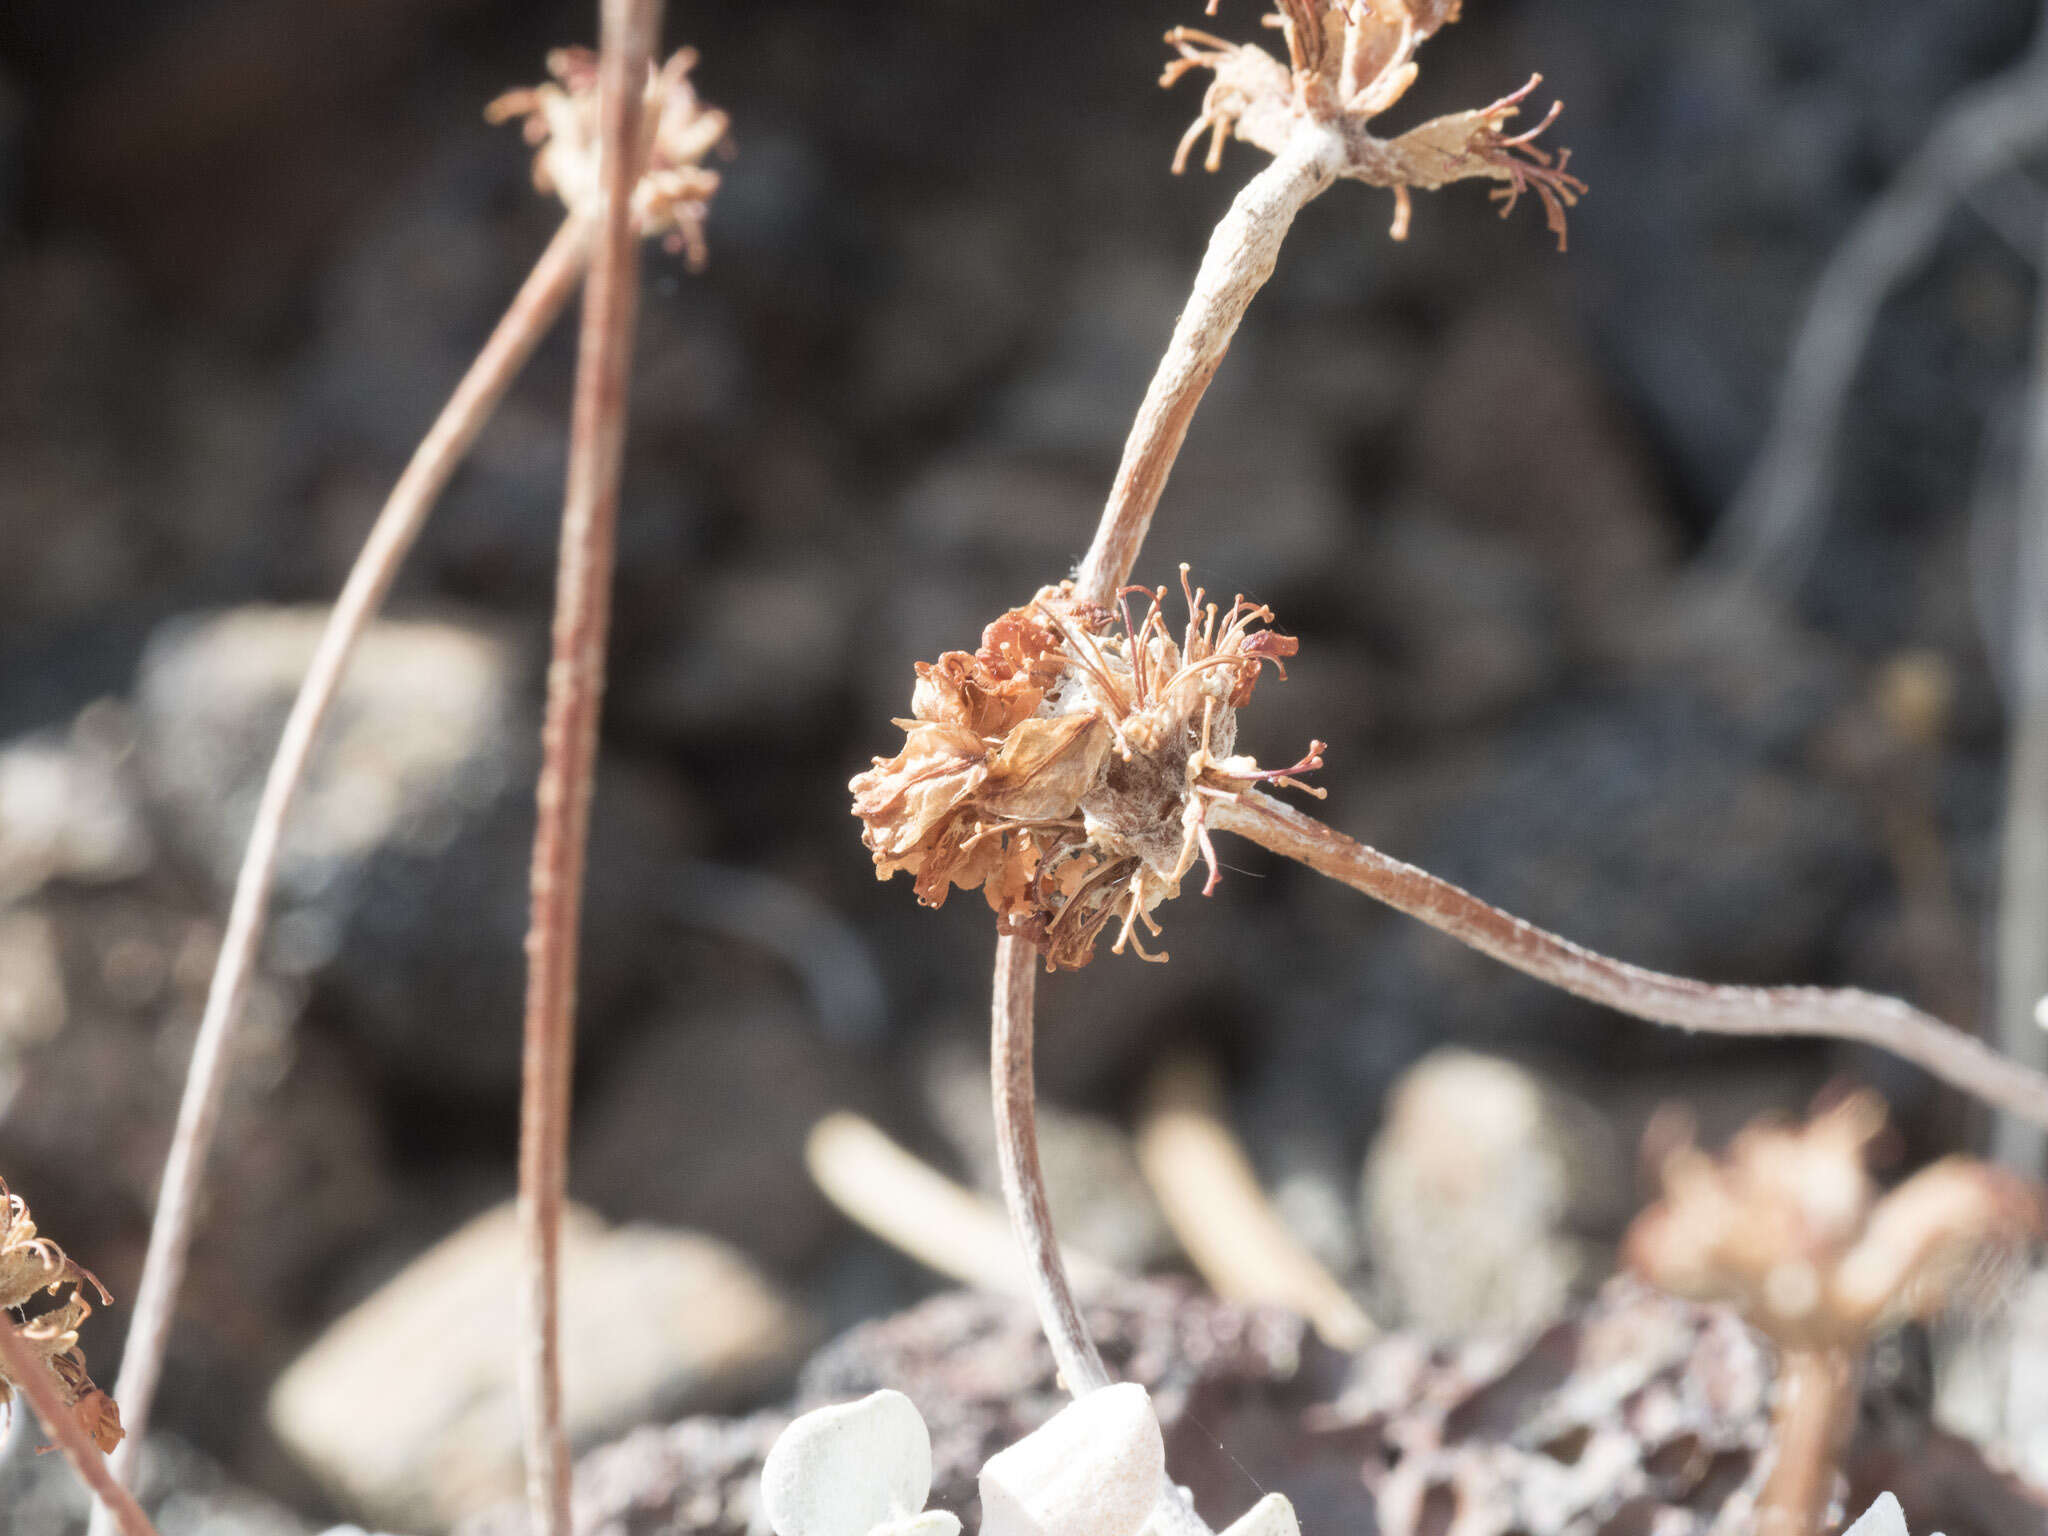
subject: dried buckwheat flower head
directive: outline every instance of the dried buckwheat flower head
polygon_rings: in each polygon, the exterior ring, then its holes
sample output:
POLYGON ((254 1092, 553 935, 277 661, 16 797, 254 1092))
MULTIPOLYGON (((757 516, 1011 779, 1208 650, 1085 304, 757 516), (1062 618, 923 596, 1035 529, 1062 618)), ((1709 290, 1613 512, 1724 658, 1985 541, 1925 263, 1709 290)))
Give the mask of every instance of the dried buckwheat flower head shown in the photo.
POLYGON ((2027 1183, 2004 1171, 1964 1157, 1946 1157, 1915 1174, 1881 1198, 1865 1165, 1867 1148, 1885 1127, 1885 1106, 1871 1094, 1855 1094, 1798 1127, 1756 1126, 1741 1132, 1718 1161, 1686 1143, 1664 1160, 1664 1198, 1637 1218, 1625 1240, 1625 1261, 1655 1286, 1694 1299, 1732 1302, 1762 1331, 1788 1347, 1857 1347, 1882 1325, 1938 1312, 1984 1259, 2015 1250, 2042 1231, 2041 1197, 2027 1183))
MULTIPOLYGON (((659 70, 650 70, 646 95, 644 163, 633 194, 635 229, 644 237, 660 237, 668 251, 685 253, 691 269, 701 269, 707 257, 702 225, 721 177, 701 164, 712 151, 727 143, 729 117, 701 103, 688 77, 699 56, 692 48, 676 52, 659 70)), ((534 183, 542 193, 555 193, 572 212, 594 213, 599 197, 598 55, 584 47, 552 50, 546 61, 554 82, 507 92, 488 105, 485 117, 494 123, 522 117, 526 139, 535 146, 534 183)))
MULTIPOLYGON (((102 1451, 111 1451, 124 1437, 116 1404, 90 1380, 76 1332, 93 1310, 82 1290, 88 1283, 106 1304, 112 1300, 96 1277, 70 1259, 54 1242, 39 1236, 25 1201, 0 1182, 0 1306, 10 1314, 23 1340, 56 1378, 64 1399, 102 1451), (21 1311, 43 1291, 53 1296, 68 1285, 72 1292, 61 1305, 26 1320, 21 1311)), ((11 1409, 15 1386, 0 1368, 0 1408, 11 1409)))
POLYGON ((1167 64, 1161 83, 1170 87, 1192 69, 1209 69, 1214 77, 1203 100, 1201 115, 1184 136, 1173 164, 1178 173, 1205 132, 1211 137, 1205 168, 1217 170, 1225 140, 1232 136, 1277 155, 1303 125, 1320 125, 1341 135, 1345 151, 1341 175, 1395 191, 1394 239, 1405 239, 1411 216, 1411 189, 1434 190, 1455 181, 1479 177, 1505 183, 1492 194, 1509 213, 1523 192, 1535 192, 1562 250, 1566 239, 1566 211, 1587 188, 1566 169, 1570 151, 1549 152, 1534 143, 1562 110, 1556 103, 1535 127, 1511 136, 1504 130, 1542 77, 1534 75, 1521 89, 1483 108, 1439 117, 1390 140, 1373 136, 1366 124, 1400 100, 1418 75, 1414 55, 1422 42, 1459 16, 1461 0, 1277 0, 1278 10, 1266 20, 1286 37, 1289 59, 1285 64, 1265 49, 1181 26, 1166 35, 1181 56, 1167 64))
POLYGON ((1219 877, 1206 823, 1207 807, 1263 780, 1299 786, 1292 776, 1321 767, 1319 741, 1291 768, 1269 772, 1234 752, 1237 718, 1266 664, 1280 671, 1299 643, 1270 628, 1271 611, 1240 598, 1224 610, 1191 587, 1181 568, 1188 618, 1177 639, 1165 621, 1166 589, 1125 588, 1116 612, 1075 600, 1072 582, 1049 588, 987 626, 980 648, 919 664, 904 750, 853 779, 850 786, 880 878, 911 872, 920 901, 939 907, 952 886, 981 888, 1005 931, 1031 940, 1052 968, 1085 966, 1107 923, 1120 920, 1115 952, 1129 945, 1148 961, 1137 928, 1160 932, 1151 912, 1172 896, 1199 857, 1208 860, 1207 895, 1219 877), (1142 622, 1133 622, 1131 597, 1148 604, 1142 622))

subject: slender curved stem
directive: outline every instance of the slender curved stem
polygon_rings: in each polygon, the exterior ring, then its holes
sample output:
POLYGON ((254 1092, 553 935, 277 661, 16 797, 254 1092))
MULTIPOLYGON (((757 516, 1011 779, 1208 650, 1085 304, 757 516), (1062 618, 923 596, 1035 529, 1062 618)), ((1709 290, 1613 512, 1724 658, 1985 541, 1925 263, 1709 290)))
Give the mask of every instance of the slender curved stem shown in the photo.
MULTIPOLYGON (((1081 1315, 1054 1232, 1046 1196, 1036 1130, 1034 1074, 1034 1024, 1037 953, 1027 941, 1005 935, 997 941, 992 1008, 992 1090, 998 1158, 1005 1203, 1030 1276, 1032 1299, 1061 1377, 1076 1398, 1108 1386, 1112 1380, 1081 1315)), ((1162 1536, 1213 1536, 1168 1475, 1154 1517, 1162 1536)))
POLYGON ((1343 154, 1342 140, 1328 129, 1304 122, 1278 155, 1243 187, 1213 233, 1190 296, 1138 412, 1093 541, 1077 572, 1077 596, 1107 606, 1128 579, 1195 411, 1223 359, 1251 300, 1272 275, 1281 246, 1297 212, 1332 183, 1343 154))
POLYGON ((992 1016, 992 1085, 997 1150, 1004 1199, 1031 1276, 1031 1297, 1069 1392, 1078 1397, 1110 1385, 1111 1378, 1082 1319, 1054 1232, 1045 1191, 1036 1130, 1034 1074, 1034 1031, 1036 952, 1026 940, 1006 936, 999 938, 995 962, 992 1016))
POLYGON ((2048 19, 2023 62, 1957 96, 1890 186, 1865 211, 1830 258, 1815 286, 1787 361, 1781 395, 1766 440, 1709 546, 1703 568, 1757 582, 1783 595, 1797 588, 1820 544, 1837 441, 1855 377, 1884 303, 1932 251, 1957 203, 2048 135, 2048 19))
POLYGON ((660 30, 661 0, 604 0, 601 9, 600 111, 602 199, 582 314, 532 861, 519 1163, 523 1319, 520 1361, 531 1522, 538 1536, 570 1536, 571 1451, 563 1427, 559 1305, 561 1229, 565 1198, 578 946, 589 813, 602 696, 638 277, 638 247, 631 202, 648 73, 660 30))
POLYGON ((0 1369, 28 1401, 54 1442, 96 1498, 95 1516, 105 1515, 121 1536, 157 1536, 155 1528, 133 1496, 122 1485, 84 1427, 69 1410, 46 1363, 21 1336, 11 1319, 0 1313, 0 1369))
POLYGON ((2006 1059, 1980 1041, 1898 1000, 1852 989, 1720 986, 1661 973, 1603 956, 1498 909, 1448 881, 1383 854, 1256 790, 1231 801, 1216 801, 1208 812, 1211 829, 1232 832, 1362 892, 1537 980, 1643 1020, 1698 1031, 1731 1035, 1828 1037, 1876 1046, 1922 1067, 1935 1077, 2036 1124, 2048 1127, 2048 1076, 2006 1059))
MULTIPOLYGON (((1136 417, 1094 538, 1077 571, 1076 592, 1083 600, 1108 605, 1128 579, 1189 424, 1252 299, 1273 273, 1281 245, 1299 209, 1330 185, 1343 158, 1342 140, 1325 128, 1305 123, 1279 154, 1241 190, 1213 234, 1189 298, 1136 417)), ((1006 1202, 1032 1274, 1034 1299, 1061 1372, 1076 1397, 1108 1383, 1108 1375, 1075 1304, 1046 1208, 1037 1144, 1031 1055, 1036 976, 1035 957, 1027 943, 999 936, 994 979, 992 1070, 998 1147, 1006 1202)), ((1159 1508, 1172 1536, 1206 1536, 1207 1528, 1168 1478, 1159 1508)))
MULTIPOLYGON (((1333 134, 1310 125, 1241 190, 1212 236, 1189 299, 1129 434, 1117 476, 1075 583, 1081 599, 1107 605, 1127 579, 1193 415, 1253 297, 1270 277, 1285 236, 1298 210, 1333 181, 1342 146, 1333 134)), ((1046 1208, 1036 1137, 1032 1053, 1036 968, 1030 946, 1014 938, 1000 937, 995 968, 991 1065, 999 1152, 1006 1201, 1034 1276, 1034 1297, 1061 1371, 1077 1396, 1109 1381, 1075 1306, 1046 1208)))
MULTIPOLYGON (((2048 1063, 2048 1037, 2037 1024, 2036 1011, 2048 989, 2048 946, 2041 941, 2048 928, 2048 297, 2037 296, 2033 369, 2028 407, 2029 433, 2024 470, 2018 487, 2008 626, 2008 737, 1996 941, 1996 1013, 1999 1044, 2005 1051, 2036 1066, 2048 1063)), ((1996 1127, 1993 1145, 2000 1160, 2030 1176, 2040 1171, 2048 1142, 2039 1129, 2005 1120, 1996 1127)), ((2048 229, 2043 229, 2039 260, 2048 263, 2048 229)), ((2048 99, 2048 69, 2044 69, 2040 95, 2048 99)))
POLYGON ((1827 1512, 1833 1500, 1837 1456, 1853 1410, 1855 1374, 1852 1361, 1840 1350, 1788 1349, 1782 1352, 1775 1388, 1772 1435, 1773 1464, 1757 1506, 1756 1536, 1815 1536, 1826 1527, 1827 1512))
POLYGON ((147 1429, 192 1237, 198 1194, 225 1090, 233 1040, 260 951, 288 816, 327 712, 338 692, 355 646, 379 608, 433 505, 509 387, 580 281, 588 249, 587 225, 570 218, 557 232, 417 450, 388 498, 332 610, 282 734, 253 822, 192 1056, 115 1393, 130 1435, 112 1461, 118 1476, 147 1429))

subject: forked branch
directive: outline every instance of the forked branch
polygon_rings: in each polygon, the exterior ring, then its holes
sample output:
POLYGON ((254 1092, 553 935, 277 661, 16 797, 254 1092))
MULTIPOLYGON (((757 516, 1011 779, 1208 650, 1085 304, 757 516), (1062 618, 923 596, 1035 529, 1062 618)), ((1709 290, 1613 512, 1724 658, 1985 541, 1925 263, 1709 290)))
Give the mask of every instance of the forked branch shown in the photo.
POLYGON ((1567 992, 1641 1019, 1695 1031, 1732 1035, 1826 1037, 1876 1046, 1920 1066, 1931 1075, 2038 1125, 2048 1126, 2048 1076, 2009 1060, 1976 1039, 1896 999, 1852 989, 1722 986, 1668 975, 1604 956, 1498 909, 1448 881, 1375 850, 1254 789, 1210 806, 1210 827, 1234 833, 1377 899, 1502 963, 1567 992))

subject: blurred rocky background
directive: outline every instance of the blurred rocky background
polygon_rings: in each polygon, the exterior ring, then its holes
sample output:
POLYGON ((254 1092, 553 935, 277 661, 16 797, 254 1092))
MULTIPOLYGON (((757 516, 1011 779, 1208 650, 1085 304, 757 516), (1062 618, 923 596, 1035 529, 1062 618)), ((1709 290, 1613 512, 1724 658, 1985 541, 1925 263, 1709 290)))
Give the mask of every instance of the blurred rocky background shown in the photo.
MULTIPOLYGON (((1402 121, 1493 99, 1541 68, 1590 194, 1560 256, 1530 208, 1502 224, 1474 187, 1420 198, 1409 242, 1388 242, 1389 197, 1346 185, 1307 210, 1197 421, 1140 571, 1269 601, 1303 653, 1242 726, 1264 761, 1323 737, 1334 823, 1610 953, 1715 979, 1862 984, 1983 1026, 2002 806, 2010 543, 2044 201, 2023 154, 1947 221, 1933 256, 1885 309, 1855 388, 1814 562, 1789 598, 1704 588, 1699 557, 1764 438, 1791 336, 1827 258, 1959 91, 2019 58, 2037 20, 2027 0, 1480 0, 1431 47, 1402 121)), ((1200 86, 1156 90, 1165 27, 1202 20, 1192 1, 778 0, 678 4, 668 34, 703 48, 700 87, 737 125, 704 276, 652 258, 642 312, 584 979, 575 1174, 590 1350, 625 1353, 571 1395, 585 1444, 650 1418, 782 1402, 817 1341, 920 1300, 938 1283, 833 1214, 804 1171, 809 1126, 851 1106, 962 1179, 990 1185, 981 1075, 990 923, 971 894, 932 914, 871 876, 844 783, 894 741, 916 660, 959 645, 1078 556, 1210 225, 1257 160, 1233 147, 1219 176, 1166 173, 1200 86)), ((11 0, 0 12, 0 1169, 69 1249, 128 1298, 242 835, 315 626, 393 477, 552 228, 515 133, 483 124, 482 104, 594 29, 593 7, 533 0, 11 0)), ((350 682, 292 833, 149 1462, 164 1530, 314 1530, 345 1516, 434 1531, 515 1489, 501 1317, 512 1156, 530 787, 572 351, 566 325, 542 350, 447 496, 350 682), (342 1317, 372 1295, 418 1344, 342 1317)), ((1816 1045, 1695 1040, 1623 1022, 1519 980, 1350 894, 1239 846, 1219 893, 1166 912, 1169 967, 1106 956, 1042 989, 1041 1073, 1084 1246, 1131 1270, 1176 1264, 1127 1144, 1139 1085, 1169 1047, 1196 1046, 1228 1065, 1232 1117, 1283 1212, 1385 1322, 1454 1335, 1539 1329, 1596 1287, 1639 1189, 1633 1149, 1660 1101, 1682 1099, 1714 1138, 1847 1072, 1892 1100, 1906 1158, 1983 1143, 1982 1117, 1891 1060, 1816 1045)), ((0 1528, 55 1536, 76 1512, 20 1438, 0 1482, 0 1528)), ((2048 1459, 2048 1411, 1992 1372, 1954 1422, 2048 1459)), ((1925 1408, 1927 1340, 1905 1338, 1880 1388, 1925 1408)), ((84 1339, 100 1381, 118 1367, 118 1305, 84 1339)), ((2032 1313, 1960 1332, 2048 1351, 2032 1313)), ((1212 26, 1251 38, 1254 7, 1232 0, 1212 26)))

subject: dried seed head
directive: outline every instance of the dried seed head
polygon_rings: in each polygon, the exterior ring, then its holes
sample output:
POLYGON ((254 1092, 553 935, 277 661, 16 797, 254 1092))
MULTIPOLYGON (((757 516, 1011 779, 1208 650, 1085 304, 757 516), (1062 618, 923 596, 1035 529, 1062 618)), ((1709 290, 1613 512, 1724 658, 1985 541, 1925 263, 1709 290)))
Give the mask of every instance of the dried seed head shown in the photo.
MULTIPOLYGON (((642 168, 632 197, 635 228, 644 238, 660 237, 668 251, 684 253, 693 271, 705 265, 704 221, 721 177, 701 163, 715 149, 728 146, 729 116, 701 103, 688 77, 698 58, 694 49, 682 49, 648 77, 643 124, 642 168)), ((527 141, 537 147, 533 175, 538 191, 558 195, 572 213, 594 214, 601 196, 598 55, 584 47, 553 50, 546 60, 553 82, 506 92, 486 107, 486 119, 494 123, 521 117, 527 141)))
MULTIPOLYGON (((106 1304, 112 1300, 95 1276, 71 1260, 55 1243, 39 1235, 24 1200, 0 1182, 0 1306, 10 1313, 22 1339, 54 1376, 68 1405, 102 1451, 111 1451, 124 1437, 116 1404, 92 1383, 78 1344, 78 1329, 94 1310, 82 1290, 88 1283, 106 1304), (68 1285, 72 1292, 59 1306, 25 1320, 19 1313, 42 1291, 53 1296, 68 1285)), ((10 1411, 15 1386, 0 1367, 0 1407, 10 1411)))
POLYGON ((1692 1299, 1732 1302, 1778 1342, 1797 1347, 1857 1347, 1886 1322, 1929 1315, 1955 1299, 1959 1285, 1987 1256, 2014 1250, 2041 1231, 2039 1193, 2005 1171, 1958 1156, 1932 1164, 1880 1198, 1865 1165, 1867 1146, 1884 1129, 1885 1109, 1872 1094, 1856 1094, 1797 1127, 1754 1126, 1741 1133, 1718 1162, 1687 1143, 1672 1151, 1663 1163, 1664 1198, 1639 1216, 1625 1239, 1624 1260, 1653 1285, 1692 1299))
POLYGON ((1493 194, 1507 214, 1525 191, 1536 194, 1562 250, 1566 239, 1566 211, 1587 188, 1566 169, 1570 151, 1550 152, 1534 143, 1562 108, 1556 103, 1535 127, 1515 136, 1504 131, 1541 77, 1484 108, 1440 117, 1391 140, 1375 137, 1366 125, 1401 99, 1418 75, 1414 55, 1423 41, 1459 17, 1460 0, 1279 0, 1279 13, 1267 19, 1284 33, 1290 59, 1285 64, 1264 49, 1181 26, 1166 34, 1179 56, 1167 64, 1161 83, 1170 87, 1193 68, 1213 71, 1199 117, 1181 141, 1172 169, 1181 172, 1194 145, 1208 134, 1207 170, 1219 169, 1224 142, 1233 136, 1275 155, 1304 123, 1337 130, 1346 152, 1341 175, 1396 192, 1392 238, 1405 239, 1411 217, 1411 189, 1434 190, 1455 181, 1480 177, 1505 183, 1493 194))
POLYGON ((1271 611, 1239 598, 1225 611, 1188 585, 1184 566, 1182 584, 1189 617, 1178 638, 1167 627, 1165 590, 1126 589, 1116 612, 1075 600, 1072 582, 1051 588, 987 626, 980 648, 919 665, 904 749, 853 779, 854 807, 881 878, 909 871, 921 902, 938 907, 953 886, 982 889, 1005 931, 1031 939, 1054 968, 1086 965, 1104 926, 1119 917, 1118 952, 1130 943, 1147 960, 1137 926, 1158 933, 1151 911, 1172 896, 1199 857, 1209 858, 1209 890, 1218 878, 1205 822, 1207 805, 1265 779, 1294 783, 1292 775, 1321 767, 1319 742, 1292 768, 1269 773, 1233 751, 1237 716, 1267 664, 1279 671, 1298 643, 1270 628, 1271 611), (1130 599, 1135 592, 1147 606, 1142 622, 1134 622, 1130 599))

